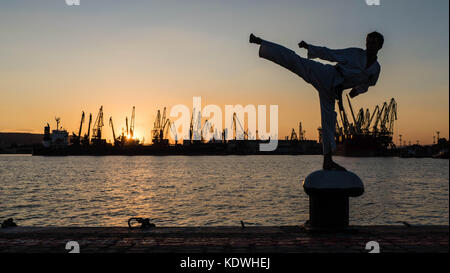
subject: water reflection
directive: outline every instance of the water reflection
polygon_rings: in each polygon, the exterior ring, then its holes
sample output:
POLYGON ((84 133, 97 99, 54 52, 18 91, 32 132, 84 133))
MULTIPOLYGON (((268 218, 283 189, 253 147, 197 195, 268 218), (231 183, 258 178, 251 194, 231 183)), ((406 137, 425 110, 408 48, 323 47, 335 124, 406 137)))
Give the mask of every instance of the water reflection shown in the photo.
MULTIPOLYGON (((321 156, 241 156, 211 157, 207 156, 189 157, 181 156, 159 157, 142 156, 88 157, 52 157, 6 156, 0 155, 0 218, 13 217, 19 225, 45 226, 126 226, 127 218, 133 216, 146 216, 159 226, 231 225, 238 226, 241 220, 254 225, 295 225, 303 223, 308 219, 308 197, 303 191, 300 183, 307 175, 321 166, 321 156)), ((361 176, 366 188, 364 195, 351 200, 351 224, 392 224, 404 221, 414 224, 448 224, 448 200, 449 176, 448 161, 432 159, 370 158, 350 158, 336 157, 337 161, 361 176)))

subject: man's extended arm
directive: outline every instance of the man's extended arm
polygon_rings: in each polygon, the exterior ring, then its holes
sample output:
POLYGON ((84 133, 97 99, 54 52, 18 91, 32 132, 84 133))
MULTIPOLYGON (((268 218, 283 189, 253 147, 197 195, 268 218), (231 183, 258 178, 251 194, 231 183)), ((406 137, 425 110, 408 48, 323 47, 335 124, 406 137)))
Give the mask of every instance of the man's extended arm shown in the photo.
POLYGON ((308 50, 308 58, 312 59, 314 58, 318 58, 332 62, 345 63, 347 62, 347 60, 351 55, 350 49, 330 49, 326 47, 315 46, 307 43, 303 41, 302 41, 297 45, 301 48, 304 48, 308 50))

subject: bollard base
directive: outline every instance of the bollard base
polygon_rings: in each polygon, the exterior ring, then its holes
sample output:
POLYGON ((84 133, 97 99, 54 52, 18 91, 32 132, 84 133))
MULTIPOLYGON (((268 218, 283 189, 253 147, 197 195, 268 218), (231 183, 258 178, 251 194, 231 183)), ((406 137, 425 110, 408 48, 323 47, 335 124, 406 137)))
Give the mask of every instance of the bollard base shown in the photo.
POLYGON ((348 228, 349 224, 349 197, 356 197, 362 195, 364 191, 364 187, 359 177, 353 173, 349 172, 329 171, 321 170, 312 173, 308 175, 303 183, 305 193, 309 195, 309 214, 310 216, 308 225, 312 228, 317 229, 328 229, 335 230, 348 228))
POLYGON ((313 195, 310 197, 309 204, 310 222, 313 227, 336 228, 344 228, 348 227, 349 223, 349 196, 322 195, 317 196, 313 195))

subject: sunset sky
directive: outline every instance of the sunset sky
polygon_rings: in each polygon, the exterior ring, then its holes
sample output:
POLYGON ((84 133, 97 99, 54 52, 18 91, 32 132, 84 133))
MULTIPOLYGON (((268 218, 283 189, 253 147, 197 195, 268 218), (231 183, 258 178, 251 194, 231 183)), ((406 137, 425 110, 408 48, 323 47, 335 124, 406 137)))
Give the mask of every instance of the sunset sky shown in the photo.
POLYGON ((55 129, 54 116, 61 117, 63 127, 70 132, 77 131, 82 111, 96 115, 102 104, 104 109, 106 138, 111 139, 112 134, 107 122, 112 115, 117 134, 125 124, 125 116, 131 117, 132 106, 136 106, 136 133, 148 143, 157 110, 183 103, 192 108, 192 96, 202 96, 202 105, 217 104, 223 111, 226 104, 279 105, 279 137, 284 138, 301 120, 308 139, 317 139, 320 122, 318 92, 296 75, 258 56, 258 47, 247 42, 251 32, 265 39, 280 43, 294 50, 303 57, 307 51, 296 46, 300 41, 332 48, 364 47, 366 33, 377 30, 385 36, 385 45, 378 55, 382 73, 376 86, 352 100, 353 110, 363 107, 371 110, 394 97, 398 105, 398 119, 395 126, 395 143, 400 133, 404 140, 429 145, 437 131, 448 140, 449 129, 449 0, 381 0, 381 6, 367 6, 364 0, 284 0, 280 1, 254 0, 206 0, 154 1, 122 0, 81 0, 81 5, 69 7, 64 0, 0 0, 0 132, 27 132, 42 133, 47 122, 55 129))

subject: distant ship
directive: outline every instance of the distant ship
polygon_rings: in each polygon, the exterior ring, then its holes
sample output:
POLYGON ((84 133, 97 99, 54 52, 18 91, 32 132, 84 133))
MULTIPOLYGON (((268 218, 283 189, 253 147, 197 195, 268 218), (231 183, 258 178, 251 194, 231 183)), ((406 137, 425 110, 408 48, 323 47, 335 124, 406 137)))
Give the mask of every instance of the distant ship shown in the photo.
MULTIPOLYGON (((56 129, 50 133, 50 126, 47 122, 47 126, 44 127, 44 134, 42 142, 42 149, 38 149, 41 151, 46 151, 51 154, 58 155, 66 155, 68 152, 68 143, 69 135, 67 131, 63 129, 59 126, 60 122, 60 118, 55 118, 56 122, 56 129)), ((34 153, 35 148, 32 152, 34 153)))
POLYGON ((395 151, 395 145, 393 145, 392 138, 390 135, 380 136, 369 134, 355 134, 357 135, 344 136, 336 141, 336 150, 335 154, 344 156, 361 157, 389 156, 394 155, 395 151))

